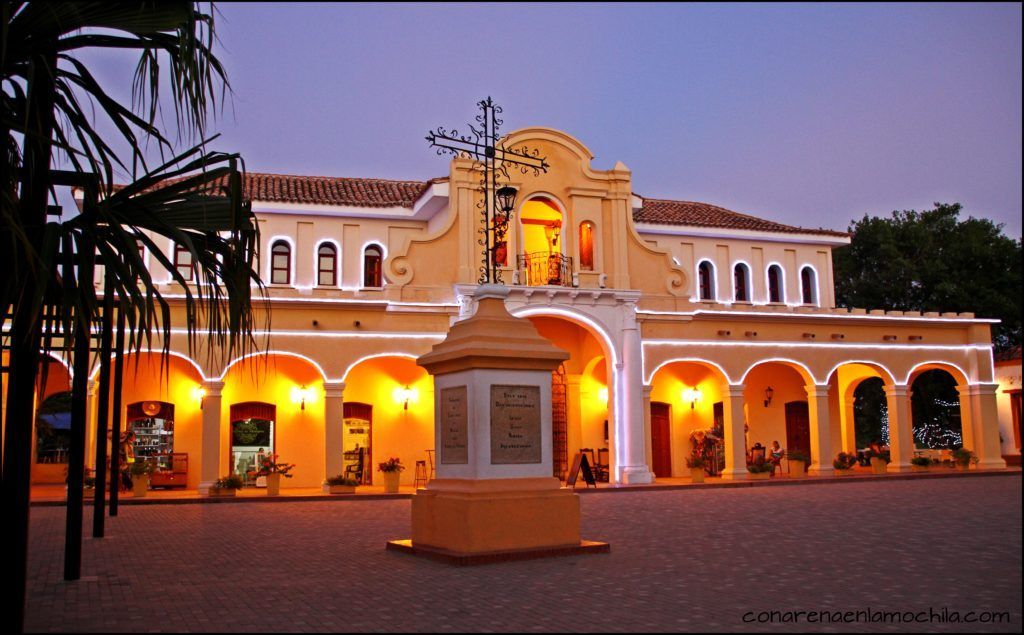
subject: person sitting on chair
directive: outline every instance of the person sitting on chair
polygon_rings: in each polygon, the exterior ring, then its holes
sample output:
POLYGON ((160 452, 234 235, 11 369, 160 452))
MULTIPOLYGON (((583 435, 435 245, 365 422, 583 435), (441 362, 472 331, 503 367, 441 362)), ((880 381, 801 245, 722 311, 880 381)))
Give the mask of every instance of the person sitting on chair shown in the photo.
POLYGON ((774 476, 775 470, 777 467, 779 470, 780 475, 781 473, 781 461, 785 456, 785 450, 780 445, 777 440, 772 442, 772 445, 769 452, 769 458, 772 468, 771 475, 774 476))

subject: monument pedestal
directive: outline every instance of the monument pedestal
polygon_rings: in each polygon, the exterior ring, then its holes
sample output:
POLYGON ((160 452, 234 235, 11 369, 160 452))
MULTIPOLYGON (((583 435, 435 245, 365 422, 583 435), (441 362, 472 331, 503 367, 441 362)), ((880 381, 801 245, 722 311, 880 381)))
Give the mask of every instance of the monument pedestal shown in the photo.
POLYGON ((508 289, 499 285, 487 285, 480 288, 478 310, 473 317, 453 325, 445 341, 416 361, 435 377, 435 440, 438 476, 412 497, 412 539, 389 541, 387 549, 433 558, 454 564, 470 564, 609 551, 608 544, 580 540, 580 506, 578 496, 552 475, 551 372, 569 356, 539 335, 530 321, 511 317, 503 305, 508 289))

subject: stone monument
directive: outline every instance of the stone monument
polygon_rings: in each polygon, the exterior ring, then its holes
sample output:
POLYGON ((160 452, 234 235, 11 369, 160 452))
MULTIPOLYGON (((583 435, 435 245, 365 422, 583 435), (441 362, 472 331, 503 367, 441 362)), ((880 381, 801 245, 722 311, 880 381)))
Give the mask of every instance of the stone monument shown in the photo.
POLYGON ((459 564, 466 564, 582 553, 608 552, 608 544, 580 540, 580 507, 578 495, 552 476, 551 372, 570 356, 538 334, 530 320, 512 317, 503 304, 509 289, 498 283, 478 287, 476 315, 453 325, 446 339, 416 361, 435 378, 435 417, 436 477, 412 497, 412 539, 389 541, 387 548, 459 564))

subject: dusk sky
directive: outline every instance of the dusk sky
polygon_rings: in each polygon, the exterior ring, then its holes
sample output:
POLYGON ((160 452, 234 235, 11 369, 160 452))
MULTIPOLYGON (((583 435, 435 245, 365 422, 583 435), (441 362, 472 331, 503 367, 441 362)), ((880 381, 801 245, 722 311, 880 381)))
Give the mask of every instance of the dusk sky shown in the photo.
POLYGON ((504 132, 534 125, 562 129, 582 141, 595 154, 594 167, 605 170, 621 159, 633 172, 634 192, 647 197, 702 201, 790 224, 841 229, 864 214, 887 215, 894 209, 926 209, 935 201, 963 203, 968 214, 1004 223, 1009 236, 1021 236, 1022 182, 1021 5, 607 5, 385 5, 220 4, 219 38, 235 97, 215 127, 223 133, 217 148, 241 152, 250 171, 420 180, 447 174, 447 162, 426 147, 425 132, 439 125, 462 126, 476 114, 475 102, 489 95, 505 107, 504 132))

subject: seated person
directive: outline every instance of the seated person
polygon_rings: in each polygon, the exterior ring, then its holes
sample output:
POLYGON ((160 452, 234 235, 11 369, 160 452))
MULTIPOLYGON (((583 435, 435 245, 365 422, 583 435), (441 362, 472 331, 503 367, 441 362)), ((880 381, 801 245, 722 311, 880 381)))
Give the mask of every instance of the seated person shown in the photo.
POLYGON ((769 458, 772 468, 771 474, 774 475, 777 466, 781 475, 781 461, 785 456, 785 450, 780 445, 777 440, 772 442, 772 445, 769 452, 769 458))

